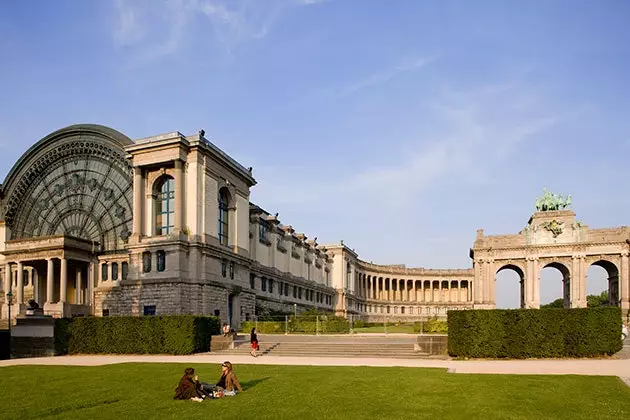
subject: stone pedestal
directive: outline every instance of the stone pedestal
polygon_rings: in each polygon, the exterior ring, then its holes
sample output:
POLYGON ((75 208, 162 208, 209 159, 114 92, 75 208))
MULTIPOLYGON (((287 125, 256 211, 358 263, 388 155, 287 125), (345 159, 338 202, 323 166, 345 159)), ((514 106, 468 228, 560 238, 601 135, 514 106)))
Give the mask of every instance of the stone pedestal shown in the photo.
POLYGON ((417 339, 417 343, 414 347, 417 352, 426 353, 433 355, 439 355, 443 356, 448 354, 448 335, 419 335, 417 339))
POLYGON ((47 316, 26 316, 22 317, 18 317, 16 324, 11 331, 11 352, 13 358, 40 357, 49 357, 55 355, 54 340, 54 318, 47 316))
POLYGON ((51 316, 57 318, 71 317, 72 313, 71 309, 71 305, 66 302, 59 302, 57 303, 45 303, 43 308, 45 316, 51 316))
POLYGON ((223 335, 215 335, 211 336, 210 351, 213 352, 226 350, 230 350, 234 349, 234 335, 230 334, 230 335, 224 337, 223 335))
MULTIPOLYGON (((11 306, 11 318, 15 318, 21 315, 24 315, 26 312, 27 305, 23 304, 14 304, 12 305, 11 306)), ((8 305, 4 304, 3 306, 2 304, 2 318, 7 320, 8 316, 8 305)))

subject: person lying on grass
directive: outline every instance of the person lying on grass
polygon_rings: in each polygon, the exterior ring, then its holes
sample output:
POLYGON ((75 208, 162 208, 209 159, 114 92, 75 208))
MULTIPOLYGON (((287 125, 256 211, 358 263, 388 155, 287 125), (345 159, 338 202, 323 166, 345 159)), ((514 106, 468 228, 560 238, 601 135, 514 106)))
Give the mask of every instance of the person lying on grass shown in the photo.
POLYGON ((235 387, 239 392, 243 392, 242 387, 233 371, 233 366, 229 361, 225 361, 222 365, 221 377, 220 378, 216 385, 219 388, 223 389, 223 395, 227 396, 231 396, 236 395, 235 387))
POLYGON ((179 400, 192 400, 200 403, 206 397, 206 393, 203 390, 194 369, 189 367, 185 369, 184 375, 182 376, 176 389, 174 399, 179 400))

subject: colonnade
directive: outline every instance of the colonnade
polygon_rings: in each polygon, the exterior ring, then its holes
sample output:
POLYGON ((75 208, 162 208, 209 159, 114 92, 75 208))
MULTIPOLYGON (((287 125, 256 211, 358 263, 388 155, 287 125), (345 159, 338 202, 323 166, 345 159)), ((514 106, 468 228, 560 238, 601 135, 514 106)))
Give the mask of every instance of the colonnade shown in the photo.
POLYGON ((401 279, 369 275, 362 273, 357 273, 355 281, 355 293, 359 298, 392 302, 461 303, 473 302, 473 297, 471 280, 421 280, 401 279))
POLYGON ((91 305, 91 299, 94 281, 94 264, 89 264, 87 271, 87 279, 84 279, 82 267, 74 267, 74 296, 68 296, 68 258, 46 258, 46 265, 45 284, 40 284, 42 277, 36 266, 41 266, 42 260, 9 262, 5 264, 4 274, 3 295, 11 290, 13 295, 13 305, 21 305, 27 303, 24 298, 25 282, 25 272, 26 274, 26 285, 30 285, 33 289, 33 299, 39 304, 71 303, 81 305, 91 305), (45 286, 45 292, 40 297, 41 286, 45 286), (60 261, 55 265, 55 260, 60 261), (58 295, 54 292, 58 290, 58 295))

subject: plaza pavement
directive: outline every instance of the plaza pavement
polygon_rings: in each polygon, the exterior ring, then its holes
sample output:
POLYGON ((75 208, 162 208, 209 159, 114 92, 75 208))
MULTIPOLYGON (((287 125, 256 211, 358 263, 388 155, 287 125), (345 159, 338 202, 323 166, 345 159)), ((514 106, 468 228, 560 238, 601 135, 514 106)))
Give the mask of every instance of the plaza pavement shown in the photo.
POLYGON ((467 374, 497 374, 594 375, 617 376, 630 379, 630 360, 603 359, 515 360, 466 360, 404 359, 370 358, 292 357, 262 356, 257 358, 241 355, 214 355, 209 353, 183 356, 155 355, 101 355, 67 356, 5 360, 0 362, 0 367, 20 365, 57 365, 80 366, 96 366, 120 363, 184 363, 189 364, 220 363, 227 359, 236 364, 283 365, 338 366, 418 367, 447 369, 450 373, 467 374))

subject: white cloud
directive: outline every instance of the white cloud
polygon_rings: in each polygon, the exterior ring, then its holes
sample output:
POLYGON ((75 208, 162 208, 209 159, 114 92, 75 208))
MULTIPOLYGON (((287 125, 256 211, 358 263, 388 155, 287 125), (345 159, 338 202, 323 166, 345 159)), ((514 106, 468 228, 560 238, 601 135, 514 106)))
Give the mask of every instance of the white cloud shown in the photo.
POLYGON ((358 81, 340 89, 339 94, 343 96, 349 94, 359 91, 372 86, 388 82, 390 80, 404 73, 421 69, 434 62, 436 58, 416 58, 410 62, 401 64, 373 74, 366 78, 358 81))
POLYGON ((324 176, 314 180, 309 171, 295 170, 285 167, 256 166, 256 174, 260 183, 253 192, 260 205, 281 209, 285 206, 306 211, 326 211, 329 203, 333 202, 350 213, 360 214, 363 209, 369 208, 371 212, 379 214, 396 209, 409 208, 410 202, 420 200, 426 189, 451 183, 495 183, 493 168, 512 157, 524 141, 530 141, 538 134, 565 118, 561 115, 549 114, 549 105, 539 98, 525 108, 510 105, 529 95, 529 90, 520 86, 502 86, 494 85, 467 92, 445 92, 430 101, 432 114, 427 119, 435 122, 436 127, 421 133, 410 132, 406 137, 378 145, 370 144, 364 147, 383 147, 395 162, 388 165, 379 165, 380 154, 374 153, 372 163, 364 161, 361 168, 353 164, 354 172, 348 172, 345 167, 329 168, 329 174, 339 173, 335 178, 324 176), (415 143, 414 149, 395 152, 396 144, 415 143))
POLYGON ((232 58, 232 50, 242 42, 266 37, 280 17, 288 8, 306 6, 325 2, 320 0, 166 0, 159 2, 144 0, 115 0, 116 21, 113 33, 114 40, 117 45, 127 47, 138 47, 145 61, 177 53, 186 42, 186 31, 191 21, 203 16, 211 28, 216 40, 232 58))
POLYGON ((140 41, 144 37, 145 33, 142 26, 138 21, 138 10, 133 7, 125 0, 116 0, 115 6, 118 16, 118 21, 114 31, 114 38, 117 44, 122 45, 129 45, 140 41))

